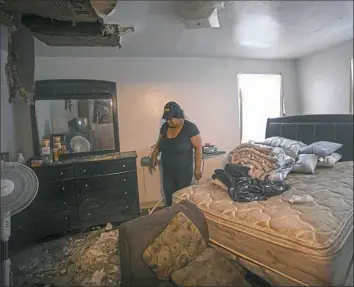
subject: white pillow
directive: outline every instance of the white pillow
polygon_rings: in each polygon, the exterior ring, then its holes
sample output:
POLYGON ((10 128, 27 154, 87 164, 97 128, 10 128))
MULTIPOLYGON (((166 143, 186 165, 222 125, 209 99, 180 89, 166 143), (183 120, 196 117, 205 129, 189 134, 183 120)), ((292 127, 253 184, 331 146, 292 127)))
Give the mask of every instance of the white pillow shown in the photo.
POLYGON ((317 166, 320 167, 334 167, 334 166, 342 157, 343 156, 337 153, 331 153, 333 154, 323 157, 319 157, 318 160, 317 166))
POLYGON ((298 158, 298 159, 293 167, 292 171, 297 173, 314 174, 318 161, 318 156, 314 154, 300 154, 298 158))

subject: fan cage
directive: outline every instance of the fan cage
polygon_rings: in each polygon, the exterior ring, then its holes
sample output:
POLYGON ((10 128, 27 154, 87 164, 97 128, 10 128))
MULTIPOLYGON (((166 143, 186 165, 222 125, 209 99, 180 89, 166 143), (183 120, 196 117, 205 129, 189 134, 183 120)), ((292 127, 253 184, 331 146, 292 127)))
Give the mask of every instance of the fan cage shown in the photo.
MULTIPOLYGON (((36 175, 32 169, 25 165, 20 163, 14 162, 1 162, 1 179, 6 179, 10 178, 11 180, 16 181, 16 178, 22 178, 24 185, 24 190, 20 191, 14 191, 16 196, 15 195, 9 203, 6 197, 1 198, 1 209, 4 211, 9 211, 12 216, 18 213, 24 209, 29 206, 36 196, 38 191, 39 185, 38 179, 36 175)), ((16 184, 14 181, 15 185, 16 190, 16 184)))

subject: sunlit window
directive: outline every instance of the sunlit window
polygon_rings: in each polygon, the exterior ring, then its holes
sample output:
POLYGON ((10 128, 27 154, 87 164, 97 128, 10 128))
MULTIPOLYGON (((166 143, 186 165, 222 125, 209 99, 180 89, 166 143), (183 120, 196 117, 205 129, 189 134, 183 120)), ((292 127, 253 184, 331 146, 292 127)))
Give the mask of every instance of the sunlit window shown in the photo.
POLYGON ((239 99, 240 117, 241 142, 247 142, 250 140, 261 141, 265 139, 266 123, 268 118, 277 117, 281 116, 284 112, 283 110, 284 106, 283 105, 281 79, 281 74, 239 74, 238 77, 239 99))

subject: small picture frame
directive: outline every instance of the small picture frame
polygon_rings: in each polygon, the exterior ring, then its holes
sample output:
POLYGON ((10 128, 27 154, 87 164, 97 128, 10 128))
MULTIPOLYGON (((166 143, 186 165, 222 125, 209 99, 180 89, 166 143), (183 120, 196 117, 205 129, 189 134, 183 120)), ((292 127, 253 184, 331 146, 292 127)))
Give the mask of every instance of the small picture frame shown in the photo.
POLYGON ((2 161, 7 162, 9 162, 9 152, 1 152, 0 155, 0 159, 1 163, 2 161))

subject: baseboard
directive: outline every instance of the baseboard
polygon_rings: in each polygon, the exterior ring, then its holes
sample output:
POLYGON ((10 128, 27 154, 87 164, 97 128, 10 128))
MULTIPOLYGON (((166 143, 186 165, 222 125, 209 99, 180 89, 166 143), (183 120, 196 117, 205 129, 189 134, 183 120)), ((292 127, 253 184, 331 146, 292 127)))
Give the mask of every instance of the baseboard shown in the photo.
MULTIPOLYGON (((147 209, 155 207, 156 205, 159 201, 159 200, 155 201, 149 202, 140 203, 140 209, 147 209)), ((163 207, 165 206, 164 201, 161 201, 158 206, 159 207, 163 207)))
POLYGON ((146 202, 142 204, 140 204, 140 215, 143 216, 149 214, 151 210, 156 206, 155 211, 156 211, 165 207, 164 201, 161 201, 157 207, 156 204, 160 201, 155 201, 153 202, 146 202))

